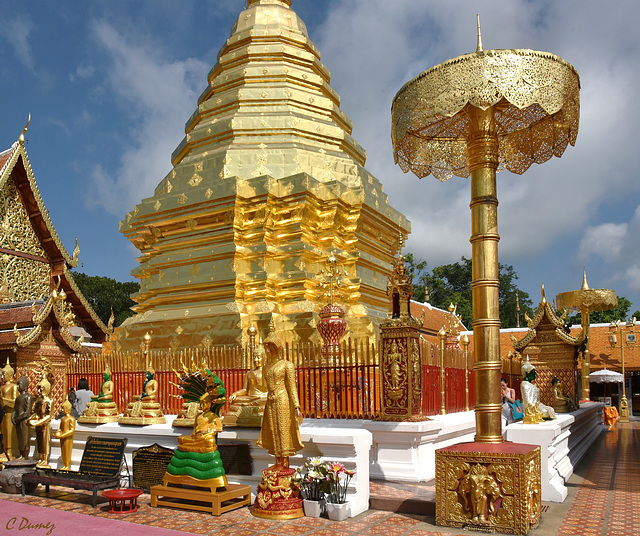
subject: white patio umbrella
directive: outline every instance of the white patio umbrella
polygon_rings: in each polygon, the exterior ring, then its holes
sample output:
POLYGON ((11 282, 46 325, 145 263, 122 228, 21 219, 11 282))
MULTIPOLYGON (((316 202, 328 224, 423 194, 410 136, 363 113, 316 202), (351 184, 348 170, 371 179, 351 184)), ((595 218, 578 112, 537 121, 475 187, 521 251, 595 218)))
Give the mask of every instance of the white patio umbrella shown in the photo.
MULTIPOLYGON (((590 382, 601 383, 622 383, 624 378, 622 374, 617 372, 605 369, 603 369, 598 371, 590 373, 589 378, 590 382)), ((606 386, 605 384, 603 394, 606 398, 606 386)))
POLYGON ((623 383, 623 375, 617 372, 605 369, 590 373, 589 378, 590 382, 601 383, 623 383))

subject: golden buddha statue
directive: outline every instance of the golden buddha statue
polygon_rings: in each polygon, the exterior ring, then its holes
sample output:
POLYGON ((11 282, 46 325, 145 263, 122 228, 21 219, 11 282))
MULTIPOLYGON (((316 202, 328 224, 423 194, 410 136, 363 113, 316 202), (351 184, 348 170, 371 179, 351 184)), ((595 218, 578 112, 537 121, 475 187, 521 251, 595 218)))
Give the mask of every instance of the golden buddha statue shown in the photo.
POLYGON ((225 396, 223 387, 221 390, 221 384, 215 384, 213 374, 207 384, 207 392, 200 397, 200 413, 196 416, 192 434, 187 436, 181 436, 178 438, 179 450, 190 452, 210 452, 217 449, 216 441, 218 432, 222 431, 222 420, 215 410, 219 408, 220 399, 225 396))
POLYGON ((289 467, 289 458, 303 448, 299 428, 302 418, 297 392, 295 366, 289 361, 282 358, 283 345, 276 333, 272 321, 270 333, 264 342, 267 361, 263 369, 263 378, 267 386, 268 393, 258 445, 268 450, 275 458, 275 464, 262 471, 261 481, 258 485, 252 514, 257 517, 268 519, 293 519, 304 515, 299 487, 292 482, 295 470, 289 467))
POLYGON ((149 365, 145 375, 145 380, 140 397, 136 400, 129 403, 124 415, 117 420, 121 424, 132 424, 137 425, 160 424, 166 423, 166 419, 163 414, 161 406, 157 401, 158 387, 158 383, 155 377, 155 370, 149 365))
POLYGON ((24 374, 17 380, 18 395, 15 400, 14 410, 11 419, 16 431, 18 443, 18 447, 20 454, 20 459, 28 460, 29 456, 29 429, 28 420, 31 415, 32 403, 32 396, 28 393, 29 379, 24 374))
POLYGON ((62 470, 70 471, 71 467, 71 463, 73 444, 73 438, 76 426, 76 420, 71 414, 72 404, 67 400, 62 404, 62 408, 64 415, 61 420, 59 429, 53 434, 54 438, 59 439, 60 443, 61 453, 63 465, 62 470))
POLYGON ((267 398, 267 387, 263 375, 263 367, 265 356, 265 351, 263 345, 259 343, 253 351, 253 368, 246 373, 243 388, 231 394, 229 398, 229 408, 224 417, 224 425, 229 426, 252 427, 261 427, 267 398))
POLYGON ((38 455, 38 461, 35 467, 47 468, 51 468, 48 461, 50 452, 51 428, 51 422, 53 410, 52 400, 49 396, 51 389, 51 385, 44 372, 43 377, 37 385, 37 396, 33 404, 32 414, 27 421, 28 426, 35 428, 36 448, 38 455))
POLYGON ((276 463, 267 470, 280 470, 289 468, 289 457, 303 448, 300 436, 299 428, 302 418, 297 392, 295 366, 289 361, 282 359, 281 353, 283 347, 282 343, 273 329, 264 342, 264 348, 267 358, 267 362, 263 369, 263 377, 268 389, 268 393, 258 445, 266 449, 276 457, 276 463))
POLYGON ((13 455, 12 450, 16 433, 15 428, 12 422, 12 416, 18 392, 17 384, 14 380, 15 371, 10 365, 8 357, 6 364, 2 370, 2 375, 3 383, 0 387, 0 404, 4 412, 4 416, 0 425, 0 429, 3 436, 3 448, 7 455, 0 451, 0 461, 5 461, 13 459, 13 455))
POLYGON ((119 416, 119 412, 116 404, 113 400, 114 392, 114 384, 111 378, 111 371, 108 364, 103 372, 103 381, 100 391, 97 395, 92 397, 85 410, 82 415, 78 418, 78 422, 83 423, 101 423, 114 422, 118 421, 119 416))
POLYGON ((521 392, 524 411, 525 414, 523 420, 524 424, 530 424, 540 422, 544 419, 555 419, 555 411, 552 407, 544 405, 540 401, 539 388, 532 383, 535 379, 537 374, 534 366, 530 363, 528 354, 527 358, 521 369, 523 380, 521 383, 521 392))
POLYGON ((565 413, 577 409, 573 400, 569 396, 565 395, 562 383, 557 377, 552 378, 553 395, 554 399, 553 402, 553 406, 556 413, 565 413))

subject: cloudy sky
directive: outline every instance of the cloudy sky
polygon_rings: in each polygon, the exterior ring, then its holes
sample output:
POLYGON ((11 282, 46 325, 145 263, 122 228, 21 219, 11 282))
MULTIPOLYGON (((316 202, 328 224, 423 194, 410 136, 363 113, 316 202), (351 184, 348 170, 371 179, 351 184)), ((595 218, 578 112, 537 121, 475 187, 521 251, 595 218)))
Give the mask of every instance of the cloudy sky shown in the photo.
MULTIPOLYGON (((332 87, 342 96, 341 107, 354 121, 354 137, 368 152, 367 168, 382 181, 391 203, 410 218, 414 229, 407 248, 432 267, 470 256, 469 180, 455 177, 443 184, 431 177, 420 180, 394 166, 390 137, 390 108, 393 97, 406 81, 434 65, 476 49, 476 12, 481 14, 484 49, 527 48, 551 52, 573 64, 581 78, 581 124, 576 147, 569 147, 562 158, 532 167, 521 177, 505 171, 498 175, 500 263, 513 265, 520 278, 518 285, 538 303, 543 282, 550 299, 558 293, 579 288, 585 266, 591 288, 612 288, 633 302, 632 312, 640 308, 640 209, 637 129, 640 124, 638 89, 640 85, 640 12, 635 1, 576 1, 294 0, 292 8, 302 17, 332 76, 332 87)), ((70 252, 77 235, 81 248, 81 271, 128 281, 136 264, 136 251, 118 231, 118 221, 153 189, 170 169, 170 155, 184 135, 184 124, 196 106, 196 98, 206 85, 206 76, 246 0, 136 0, 108 2, 85 0, 59 0, 55 2, 13 2, 11 9, 0 9, 0 150, 9 147, 18 137, 31 112, 27 148, 39 187, 57 230, 70 252)))

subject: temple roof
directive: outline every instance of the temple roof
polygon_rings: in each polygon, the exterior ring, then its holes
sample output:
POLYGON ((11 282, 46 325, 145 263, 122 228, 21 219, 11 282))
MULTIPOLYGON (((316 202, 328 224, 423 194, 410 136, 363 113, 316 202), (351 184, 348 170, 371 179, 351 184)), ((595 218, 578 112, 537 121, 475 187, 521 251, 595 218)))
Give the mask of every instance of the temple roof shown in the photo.
MULTIPOLYGON (((54 227, 38 188, 22 137, 10 148, 0 153, 0 189, 3 193, 2 206, 2 229, 0 233, 0 252, 2 256, 3 294, 2 298, 5 302, 0 309, 0 330, 12 329, 14 324, 30 325, 31 318, 18 320, 16 315, 31 315, 31 304, 46 297, 57 286, 66 293, 66 302, 72 305, 76 320, 91 336, 94 342, 104 342, 107 329, 85 298, 73 279, 70 270, 78 264, 79 248, 77 241, 72 256, 68 253, 54 227), (34 283, 25 279, 39 279, 34 283), (7 285, 20 288, 7 289, 7 285), (26 309, 23 304, 30 303, 26 309), (20 266, 13 265, 22 262, 20 266)), ((0 344, 16 341, 12 331, 1 336, 0 344)))

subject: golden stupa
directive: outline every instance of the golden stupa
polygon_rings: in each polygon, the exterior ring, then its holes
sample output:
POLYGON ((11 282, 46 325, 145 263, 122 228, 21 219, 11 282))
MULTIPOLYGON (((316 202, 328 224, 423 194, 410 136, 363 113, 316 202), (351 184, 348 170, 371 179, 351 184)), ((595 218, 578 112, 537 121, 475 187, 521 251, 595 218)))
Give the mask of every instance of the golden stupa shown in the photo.
POLYGON ((366 153, 351 136, 352 122, 339 108, 339 97, 330 86, 330 73, 320 61, 320 54, 308 36, 305 25, 291 8, 291 0, 249 0, 247 8, 241 12, 208 77, 208 84, 198 100, 197 108, 186 124, 186 136, 172 155, 173 170, 158 184, 153 196, 142 200, 120 224, 120 230, 140 250, 139 267, 131 273, 142 282, 134 315, 116 331, 116 349, 136 348, 145 332, 152 332, 157 348, 178 348, 242 342, 242 334, 252 323, 266 331, 270 317, 285 340, 316 340, 317 314, 326 301, 319 274, 332 250, 348 274, 342 297, 351 336, 373 335, 387 312, 386 284, 400 236, 407 236, 411 228, 407 218, 390 206, 381 183, 364 168, 366 153))

